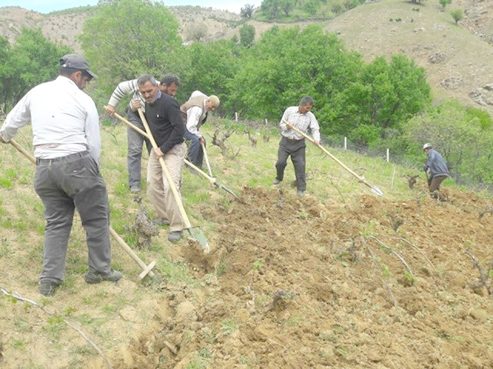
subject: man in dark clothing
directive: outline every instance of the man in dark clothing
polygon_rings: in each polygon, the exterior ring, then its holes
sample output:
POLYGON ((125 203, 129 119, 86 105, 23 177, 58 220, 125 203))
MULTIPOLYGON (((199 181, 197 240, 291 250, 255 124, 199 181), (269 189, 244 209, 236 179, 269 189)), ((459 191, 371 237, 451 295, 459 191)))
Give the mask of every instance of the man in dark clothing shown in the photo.
POLYGON ((180 184, 181 172, 186 152, 183 137, 185 127, 182 123, 180 108, 176 100, 171 96, 161 92, 157 81, 150 75, 146 74, 139 77, 137 82, 140 92, 145 100, 146 116, 153 136, 158 147, 152 150, 149 158, 148 175, 148 194, 158 217, 170 225, 169 241, 176 242, 181 238, 184 223, 175 198, 158 159, 163 158, 166 166, 172 178, 179 195, 180 195, 180 184))
POLYGON ((447 166, 444 159, 440 153, 433 149, 431 143, 426 143, 423 147, 424 152, 427 154, 427 161, 424 167, 424 170, 427 174, 429 185, 429 189, 432 197, 437 199, 441 201, 447 201, 439 192, 439 188, 441 184, 446 178, 450 176, 447 166))

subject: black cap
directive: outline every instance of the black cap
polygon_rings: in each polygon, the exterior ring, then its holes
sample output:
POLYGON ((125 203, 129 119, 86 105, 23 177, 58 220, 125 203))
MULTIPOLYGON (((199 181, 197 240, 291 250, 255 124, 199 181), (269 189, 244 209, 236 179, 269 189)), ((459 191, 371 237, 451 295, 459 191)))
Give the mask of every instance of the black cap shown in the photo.
POLYGON ((86 71, 91 77, 96 78, 97 78, 97 75, 91 71, 90 71, 88 62, 87 61, 83 56, 76 54, 66 54, 68 55, 64 55, 60 60, 60 63, 61 67, 74 69, 86 71))

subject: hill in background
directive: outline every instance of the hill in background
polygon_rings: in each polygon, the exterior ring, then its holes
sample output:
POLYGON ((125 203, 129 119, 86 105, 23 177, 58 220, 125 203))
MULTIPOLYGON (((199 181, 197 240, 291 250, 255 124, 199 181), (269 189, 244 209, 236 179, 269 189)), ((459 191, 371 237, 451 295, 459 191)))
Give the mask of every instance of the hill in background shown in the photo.
MULTIPOLYGON (((470 0, 455 1, 445 9, 435 0, 418 3, 390 0, 389 1, 371 2, 355 8, 331 20, 300 22, 301 26, 314 23, 321 23, 326 30, 337 33, 346 43, 349 48, 357 51, 369 60, 381 55, 388 56, 399 53, 403 53, 412 58, 427 71, 428 81, 433 88, 436 100, 455 98, 466 104, 481 108, 493 113, 493 67, 491 63, 493 56, 493 2, 470 0), (464 9, 465 18, 456 26, 449 12, 454 6, 464 9)), ((88 16, 94 11, 95 7, 83 7, 70 9, 45 15, 33 12, 17 7, 0 7, 0 34, 12 41, 23 27, 39 27, 48 39, 68 45, 78 52, 82 51, 76 37, 82 32, 83 25, 88 16)), ((238 34, 242 24, 240 15, 231 12, 188 6, 170 7, 170 11, 177 17, 180 25, 180 34, 184 41, 229 39, 238 34)), ((274 26, 289 27, 296 23, 259 22, 254 20, 246 21, 255 27, 257 40, 265 32, 274 26)))

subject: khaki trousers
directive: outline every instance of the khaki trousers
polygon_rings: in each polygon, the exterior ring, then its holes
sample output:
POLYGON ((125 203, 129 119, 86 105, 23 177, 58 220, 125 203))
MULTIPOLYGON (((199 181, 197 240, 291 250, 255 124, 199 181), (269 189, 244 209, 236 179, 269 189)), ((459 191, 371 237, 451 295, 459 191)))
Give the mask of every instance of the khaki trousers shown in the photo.
MULTIPOLYGON (((178 207, 177 203, 158 159, 152 149, 149 159, 147 176, 148 186, 147 194, 154 207, 157 216, 170 224, 170 232, 183 230, 184 222, 178 207)), ((180 197, 181 197, 180 186, 181 173, 186 151, 184 144, 179 144, 174 146, 171 150, 164 155, 164 161, 180 197)))

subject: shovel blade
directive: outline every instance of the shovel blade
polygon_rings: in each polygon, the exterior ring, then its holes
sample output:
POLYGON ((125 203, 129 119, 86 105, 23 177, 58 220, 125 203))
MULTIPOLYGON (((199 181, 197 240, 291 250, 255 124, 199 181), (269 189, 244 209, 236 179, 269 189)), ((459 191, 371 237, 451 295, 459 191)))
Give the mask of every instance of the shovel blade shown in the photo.
POLYGON ((215 182, 216 187, 220 188, 224 190, 233 196, 238 199, 238 196, 231 190, 223 185, 219 183, 215 182))
POLYGON ((376 186, 373 186, 371 189, 371 191, 375 194, 379 196, 383 196, 383 192, 376 186))
POLYGON ((207 240, 200 227, 192 227, 188 228, 190 235, 190 236, 198 242, 202 248, 205 254, 210 252, 210 247, 207 240))

